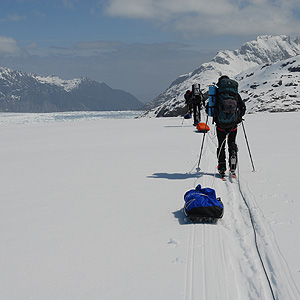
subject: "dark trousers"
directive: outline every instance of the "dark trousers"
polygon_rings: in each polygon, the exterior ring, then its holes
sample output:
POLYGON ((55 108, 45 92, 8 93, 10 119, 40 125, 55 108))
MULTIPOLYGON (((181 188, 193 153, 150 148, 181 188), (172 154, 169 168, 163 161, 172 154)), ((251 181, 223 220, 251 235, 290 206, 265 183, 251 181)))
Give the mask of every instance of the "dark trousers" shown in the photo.
POLYGON ((201 104, 199 103, 195 103, 194 101, 193 106, 193 114, 194 124, 198 124, 201 120, 201 116, 200 112, 201 108, 201 104))
POLYGON ((231 130, 232 129, 222 129, 217 127, 217 131, 218 147, 217 151, 218 163, 219 169, 224 168, 225 168, 226 171, 226 162, 225 147, 226 141, 224 141, 228 135, 227 139, 229 158, 229 162, 233 151, 237 152, 236 138, 237 132, 237 127, 231 130))

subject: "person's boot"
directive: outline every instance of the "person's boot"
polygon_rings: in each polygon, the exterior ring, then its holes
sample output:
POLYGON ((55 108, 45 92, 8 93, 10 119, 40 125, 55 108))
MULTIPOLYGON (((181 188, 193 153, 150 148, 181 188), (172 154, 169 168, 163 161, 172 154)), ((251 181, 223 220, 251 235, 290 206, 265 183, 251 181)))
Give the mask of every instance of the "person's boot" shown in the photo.
POLYGON ((219 165, 217 166, 219 174, 220 174, 222 178, 225 176, 226 167, 226 163, 219 163, 219 165))

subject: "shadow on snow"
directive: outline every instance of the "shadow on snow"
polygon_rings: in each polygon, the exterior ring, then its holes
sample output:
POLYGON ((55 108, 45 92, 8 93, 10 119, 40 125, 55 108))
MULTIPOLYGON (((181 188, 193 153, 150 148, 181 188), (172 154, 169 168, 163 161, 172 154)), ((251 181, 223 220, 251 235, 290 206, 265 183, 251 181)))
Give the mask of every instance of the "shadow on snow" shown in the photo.
POLYGON ((199 178, 205 175, 210 176, 215 176, 215 173, 199 172, 195 173, 155 173, 149 176, 146 177, 149 178, 161 179, 178 180, 184 180, 192 178, 199 178))
POLYGON ((173 216, 177 219, 179 224, 181 225, 198 224, 203 224, 216 225, 218 221, 218 219, 214 218, 201 218, 195 221, 190 220, 190 218, 185 215, 184 210, 182 207, 180 210, 173 212, 173 216))

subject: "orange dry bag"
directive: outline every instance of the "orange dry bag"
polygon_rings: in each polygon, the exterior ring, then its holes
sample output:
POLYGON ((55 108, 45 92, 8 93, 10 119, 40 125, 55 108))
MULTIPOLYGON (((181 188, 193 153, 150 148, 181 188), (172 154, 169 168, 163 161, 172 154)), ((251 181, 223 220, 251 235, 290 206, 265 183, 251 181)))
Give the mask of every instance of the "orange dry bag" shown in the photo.
POLYGON ((200 123, 197 125, 197 130, 198 128, 199 132, 204 132, 202 133, 207 132, 211 129, 210 128, 206 123, 200 123))

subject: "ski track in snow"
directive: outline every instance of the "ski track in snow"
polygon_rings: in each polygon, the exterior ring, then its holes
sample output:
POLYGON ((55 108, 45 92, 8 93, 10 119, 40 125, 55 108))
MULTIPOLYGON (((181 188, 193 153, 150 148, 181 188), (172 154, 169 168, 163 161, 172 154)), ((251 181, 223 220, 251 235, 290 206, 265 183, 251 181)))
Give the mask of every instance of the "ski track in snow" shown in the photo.
MULTIPOLYGON (((196 180, 194 186, 200 183, 202 187, 213 187, 216 191, 217 197, 221 196, 224 207, 224 216, 215 224, 190 224, 187 257, 187 267, 185 279, 185 300, 202 299, 258 299, 262 300, 277 299, 299 299, 299 292, 290 275, 290 271, 274 240, 269 237, 265 239, 266 232, 263 221, 258 213, 256 213, 257 207, 248 186, 243 182, 242 174, 235 178, 227 176, 225 182, 216 177, 217 168, 215 164, 216 160, 209 159, 216 155, 217 143, 215 135, 210 132, 205 137, 200 167, 201 177, 196 180), (282 263, 275 268, 286 272, 276 272, 273 264, 278 261, 282 263), (224 244, 223 240, 231 240, 231 245, 230 249, 224 244), (258 252, 255 243, 255 232, 259 239, 258 252), (251 216, 255 213, 254 228, 251 223, 251 216), (284 274, 289 278, 281 278, 280 274, 284 274), (263 265, 260 259, 261 254, 263 258, 263 265), (249 202, 250 210, 245 204, 249 202), (284 286, 278 282, 285 282, 284 286), (215 285, 214 289, 208 288, 215 285), (241 191, 239 185, 241 183, 241 191)), ((215 130, 213 125, 210 130, 215 130)))
POLYGON ((261 212, 259 209, 254 196, 249 187, 248 183, 241 180, 241 192, 240 190, 241 197, 244 197, 249 207, 250 219, 252 217, 254 224, 259 253, 262 258, 267 273, 276 299, 299 299, 300 293, 294 281, 287 263, 278 246, 273 232, 270 227, 267 229, 261 212))

